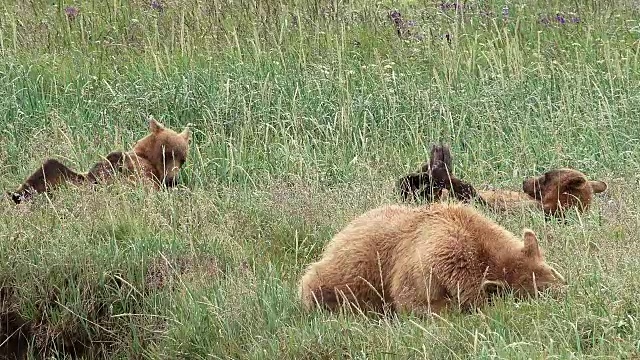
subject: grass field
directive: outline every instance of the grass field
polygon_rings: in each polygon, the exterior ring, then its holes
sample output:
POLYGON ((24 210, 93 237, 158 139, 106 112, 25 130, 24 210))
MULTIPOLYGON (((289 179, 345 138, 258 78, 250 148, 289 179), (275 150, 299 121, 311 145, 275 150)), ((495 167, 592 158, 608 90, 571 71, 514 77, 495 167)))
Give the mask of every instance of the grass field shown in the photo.
POLYGON ((70 356, 74 351, 91 358, 277 359, 457 359, 640 358, 640 235, 640 1, 467 1, 464 6, 432 1, 267 0, 263 1, 132 0, 58 2, 5 0, 0 18, 0 190, 12 190, 47 157, 56 157, 83 171, 111 150, 126 149, 147 133, 145 115, 150 114, 177 131, 192 123, 193 138, 190 156, 182 175, 186 189, 157 193, 116 184, 95 190, 67 188, 18 208, 5 198, 0 205, 1 352, 9 350, 18 335, 5 340, 24 320, 30 358, 70 356), (398 202, 393 183, 425 160, 432 142, 443 140, 452 145, 455 174, 475 184, 520 189, 524 177, 568 165, 610 185, 586 215, 571 214, 566 225, 545 221, 541 214, 527 211, 514 215, 486 214, 517 234, 526 226, 536 231, 548 258, 570 282, 564 297, 515 302, 507 298, 477 314, 452 314, 443 318, 385 320, 303 311, 296 297, 298 280, 305 266, 317 258, 326 242, 355 216, 375 206, 398 202), (412 32, 400 39, 388 13, 397 8, 412 32))

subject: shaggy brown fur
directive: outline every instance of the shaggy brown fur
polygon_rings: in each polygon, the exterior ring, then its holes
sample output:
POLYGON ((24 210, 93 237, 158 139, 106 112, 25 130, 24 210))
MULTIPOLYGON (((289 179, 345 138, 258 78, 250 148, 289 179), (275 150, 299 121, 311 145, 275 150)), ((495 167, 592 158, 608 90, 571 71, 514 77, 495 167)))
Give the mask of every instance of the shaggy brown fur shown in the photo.
POLYGON ((432 145, 429 162, 423 163, 419 172, 410 174, 401 178, 397 183, 403 201, 407 201, 419 199, 424 199, 431 203, 442 199, 445 194, 452 196, 461 201, 467 203, 474 199, 482 201, 473 186, 457 178, 450 173, 452 164, 450 151, 449 147, 441 145, 432 145), (447 190, 444 194, 443 190, 447 190))
POLYGON ((300 298, 308 310, 318 305, 334 311, 343 306, 352 306, 363 311, 384 312, 388 310, 419 313, 440 312, 455 305, 467 311, 482 306, 497 289, 512 290, 517 297, 532 295, 549 287, 565 282, 564 278, 546 263, 534 233, 526 228, 523 234, 524 242, 468 205, 435 203, 424 207, 415 207, 392 205, 373 209, 352 221, 328 243, 321 259, 308 267, 300 283, 300 298))
MULTIPOLYGON (((436 201, 442 196, 430 196, 420 189, 421 184, 411 179, 427 176, 432 185, 431 192, 440 195, 443 188, 453 192, 457 199, 466 202, 474 200, 497 211, 507 211, 524 207, 539 208, 547 215, 563 217, 565 211, 573 207, 584 213, 589 207, 593 198, 593 194, 602 192, 607 189, 607 184, 602 181, 589 181, 584 174, 576 170, 566 168, 551 170, 540 176, 526 179, 523 183, 523 192, 519 192, 507 190, 477 190, 471 185, 457 178, 452 174, 443 171, 426 173, 424 164, 421 174, 410 174, 403 178, 399 186, 400 192, 405 202, 409 197, 405 194, 414 194, 429 201, 436 201)), ((451 169, 451 155, 448 146, 442 145, 432 148, 431 157, 442 158, 438 153, 446 153, 445 161, 440 168, 451 169)))
POLYGON ((563 168, 549 171, 538 177, 534 177, 524 180, 523 185, 523 190, 530 198, 536 201, 546 214, 557 215, 572 207, 577 207, 578 210, 582 212, 588 209, 592 201, 594 194, 604 192, 608 187, 607 183, 603 181, 596 181, 588 180, 584 174, 574 169, 563 168))
POLYGON ((137 142, 131 151, 125 153, 119 151, 108 154, 105 160, 97 163, 86 173, 78 173, 55 159, 49 159, 22 183, 15 192, 10 192, 9 195, 16 204, 32 198, 35 194, 47 192, 65 183, 70 183, 78 185, 87 183, 94 184, 109 182, 116 173, 126 173, 134 179, 152 183, 156 187, 177 185, 177 177, 180 169, 186 160, 188 152, 190 136, 190 130, 186 127, 181 134, 165 127, 154 119, 150 117, 149 124, 150 134, 137 142))

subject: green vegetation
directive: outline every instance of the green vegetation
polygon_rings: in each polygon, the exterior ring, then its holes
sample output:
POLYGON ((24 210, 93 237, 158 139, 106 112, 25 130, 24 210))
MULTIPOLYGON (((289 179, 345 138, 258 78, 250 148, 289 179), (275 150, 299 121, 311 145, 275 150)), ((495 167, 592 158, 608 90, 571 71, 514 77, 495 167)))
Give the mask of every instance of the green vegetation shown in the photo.
POLYGON ((374 358, 427 359, 636 358, 640 355, 640 286, 638 169, 640 160, 640 6, 637 1, 562 2, 538 1, 508 2, 508 16, 503 15, 504 1, 468 1, 462 12, 433 1, 322 1, 304 0, 232 1, 160 0, 157 7, 143 0, 58 2, 5 0, 0 10, 0 190, 12 190, 47 157, 56 157, 83 171, 111 150, 126 149, 146 133, 145 115, 151 114, 174 130, 193 124, 193 147, 182 177, 187 189, 156 193, 116 184, 95 190, 67 188, 18 208, 5 198, 0 204, 0 331, 12 333, 19 324, 16 314, 28 321, 30 357, 45 349, 58 359, 75 349, 92 358, 287 359, 374 358), (298 279, 306 264, 317 258, 327 240, 356 215, 372 207, 398 201, 393 188, 396 179, 425 161, 431 143, 442 139, 451 144, 456 174, 474 184, 519 189, 523 178, 555 167, 570 166, 609 183, 609 190, 597 198, 592 212, 580 217, 573 213, 567 225, 545 222, 541 214, 488 215, 518 234, 524 226, 537 231, 548 258, 571 283, 564 296, 515 303, 507 298, 477 315, 452 314, 443 318, 364 319, 356 315, 304 314, 296 298, 298 279), (400 39, 388 14, 398 8, 406 22, 413 19, 412 36, 400 39))

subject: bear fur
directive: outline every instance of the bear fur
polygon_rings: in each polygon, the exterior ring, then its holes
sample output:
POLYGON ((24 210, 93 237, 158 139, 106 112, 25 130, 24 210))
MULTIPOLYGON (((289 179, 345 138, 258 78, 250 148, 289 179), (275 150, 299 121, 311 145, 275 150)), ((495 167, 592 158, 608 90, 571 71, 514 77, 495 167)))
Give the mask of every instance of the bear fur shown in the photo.
MULTIPOLYGON (((450 173, 452 157, 448 145, 432 146, 431 158, 436 158, 435 162, 437 171, 423 165, 422 172, 409 174, 401 179, 398 186, 401 197, 405 202, 413 198, 406 194, 415 194, 414 198, 421 198, 430 202, 441 200, 442 196, 434 196, 429 194, 441 194, 442 189, 446 189, 457 199, 466 203, 475 201, 490 208, 495 211, 508 211, 525 207, 540 209, 547 215, 562 217, 568 209, 575 207, 582 213, 588 209, 593 199, 594 194, 604 192, 608 187, 606 182, 588 180, 585 174, 577 170, 566 168, 554 169, 540 176, 525 179, 523 183, 522 192, 518 192, 504 189, 494 190, 476 190, 471 184, 467 183, 450 173), (427 178, 431 186, 427 192, 417 179, 427 178), (444 159, 440 153, 447 154, 444 159)), ((435 163, 432 159, 430 164, 435 163)))
POLYGON ((533 230, 524 229, 523 241, 470 206, 458 203, 436 203, 427 206, 415 207, 403 205, 389 205, 370 210, 352 221, 327 244, 320 260, 308 266, 299 284, 299 295, 307 311, 317 306, 334 311, 344 307, 352 307, 358 311, 379 313, 394 312, 422 314, 437 313, 456 307, 465 310, 479 308, 497 291, 512 290, 516 297, 534 295, 547 288, 566 283, 562 275, 546 263, 533 230))
POLYGON ((132 150, 128 152, 115 151, 108 154, 104 160, 97 163, 86 173, 78 173, 56 159, 48 159, 18 187, 15 191, 8 194, 16 204, 30 199, 38 193, 47 193, 65 183, 71 183, 75 185, 109 183, 117 173, 123 173, 129 176, 132 180, 146 182, 157 188, 164 186, 170 187, 177 185, 178 175, 180 169, 186 160, 189 148, 190 130, 186 127, 180 134, 166 127, 151 117, 149 123, 149 134, 135 143, 132 150))
POLYGON ((549 171, 540 176, 529 178, 523 181, 523 191, 530 199, 534 199, 537 203, 536 207, 541 208, 547 214, 556 215, 561 214, 567 209, 575 207, 581 212, 586 211, 592 202, 593 195, 597 193, 601 193, 607 190, 608 186, 606 182, 590 180, 582 172, 572 169, 564 168, 549 171))
POLYGON ((433 145, 431 149, 430 160, 422 164, 420 171, 403 177, 396 183, 403 201, 410 201, 420 199, 424 199, 429 202, 433 202, 441 200, 446 197, 452 196, 463 202, 468 203, 473 200, 482 201, 480 197, 473 186, 457 178, 451 174, 451 167, 452 161, 449 147, 441 144, 440 146, 433 145))

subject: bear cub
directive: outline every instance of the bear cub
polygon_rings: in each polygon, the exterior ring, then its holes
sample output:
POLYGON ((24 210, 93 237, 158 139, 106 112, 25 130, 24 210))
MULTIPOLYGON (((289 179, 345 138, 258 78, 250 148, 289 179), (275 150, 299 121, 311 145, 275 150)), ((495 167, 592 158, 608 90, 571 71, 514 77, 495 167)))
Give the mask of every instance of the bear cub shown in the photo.
POLYGON ((556 216, 562 218, 567 209, 576 207, 578 211, 583 212, 587 210, 593 200, 593 194, 604 192, 608 187, 606 182, 589 180, 582 172, 573 169, 565 168, 551 170, 540 176, 525 179, 521 191, 513 191, 505 189, 491 190, 477 190, 470 184, 456 177, 450 172, 452 160, 449 146, 442 145, 432 147, 430 165, 423 165, 421 171, 417 173, 412 173, 400 179, 397 187, 404 202, 415 199, 424 199, 430 202, 438 201, 443 189, 452 193, 456 199, 466 203, 473 201, 497 211, 508 211, 524 207, 540 209, 548 216, 556 216))
POLYGON ((7 193, 16 204, 30 199, 37 194, 49 192, 63 184, 70 183, 77 185, 107 183, 111 181, 118 172, 128 175, 134 181, 138 180, 152 184, 155 188, 176 186, 178 182, 178 173, 186 160, 189 148, 190 130, 186 127, 180 134, 166 127, 151 117, 149 123, 149 134, 137 142, 131 151, 127 152, 116 151, 108 154, 104 160, 97 163, 86 173, 79 173, 55 159, 48 159, 13 192, 7 193))
POLYGON ((457 307, 466 311, 482 307, 495 292, 510 291, 518 298, 534 295, 548 288, 567 283, 562 275, 547 263, 533 231, 524 229, 523 241, 470 206, 458 203, 436 203, 428 206, 415 207, 396 205, 384 206, 368 211, 351 222, 328 243, 320 260, 308 266, 299 284, 299 296, 307 310, 317 307, 333 310, 352 307, 364 312, 384 313, 389 312, 411 312, 419 315, 438 313, 457 307))
POLYGON ((601 193, 607 190, 608 186, 606 182, 590 180, 581 172, 573 169, 565 168, 561 168, 548 171, 541 176, 528 178, 523 181, 522 191, 530 198, 535 200, 546 214, 557 215, 572 207, 577 207, 578 211, 583 212, 587 210, 592 202, 594 194, 601 193))
POLYGON ((449 195, 465 203, 469 203, 473 200, 482 202, 482 199, 472 185, 459 179, 452 174, 452 159, 449 147, 441 144, 442 145, 432 145, 429 162, 423 163, 419 172, 412 173, 399 179, 395 186, 399 189, 401 198, 405 202, 413 200, 423 199, 429 202, 433 202, 441 200, 449 195))

